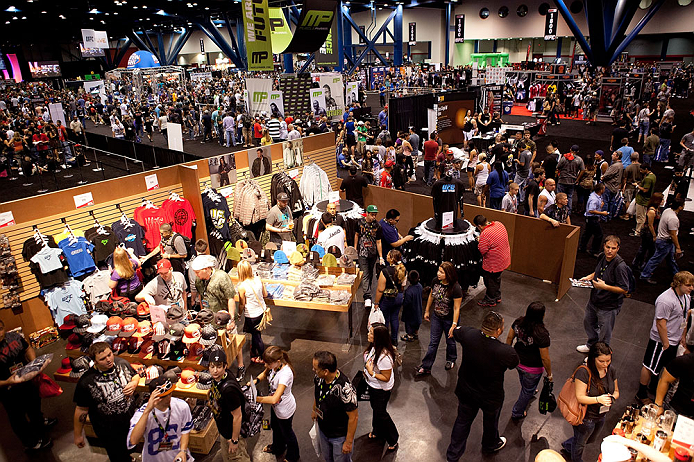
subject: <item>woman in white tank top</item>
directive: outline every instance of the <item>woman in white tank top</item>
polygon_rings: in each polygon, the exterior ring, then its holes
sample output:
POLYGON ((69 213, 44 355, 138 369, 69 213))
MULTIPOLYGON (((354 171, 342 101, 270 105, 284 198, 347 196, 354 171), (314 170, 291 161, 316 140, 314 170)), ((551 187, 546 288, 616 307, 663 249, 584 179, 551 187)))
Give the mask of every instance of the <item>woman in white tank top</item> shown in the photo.
POLYGON ((253 271, 249 262, 244 260, 237 265, 240 283, 236 287, 239 297, 240 308, 244 310, 244 331, 250 333, 252 337, 251 342, 251 361, 255 363, 263 363, 262 357, 265 347, 260 332, 257 328, 266 309, 264 298, 268 296, 264 285, 259 277, 253 275, 253 271))
POLYGON ((480 153, 478 157, 478 162, 475 168, 475 173, 476 181, 474 189, 475 196, 476 194, 478 206, 485 207, 486 205, 486 195, 484 194, 484 190, 490 170, 489 163, 486 162, 486 153, 480 153))

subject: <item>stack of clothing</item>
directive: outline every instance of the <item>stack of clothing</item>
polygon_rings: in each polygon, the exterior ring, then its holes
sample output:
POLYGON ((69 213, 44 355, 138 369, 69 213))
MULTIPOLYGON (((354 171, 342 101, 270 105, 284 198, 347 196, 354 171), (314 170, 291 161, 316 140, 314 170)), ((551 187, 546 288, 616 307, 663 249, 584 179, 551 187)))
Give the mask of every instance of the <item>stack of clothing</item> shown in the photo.
POLYGON ((307 264, 302 267, 302 279, 305 280, 315 280, 319 275, 319 270, 316 268, 311 264, 307 264))
POLYGON ((292 282, 301 282, 303 273, 301 267, 300 267, 293 265, 289 268, 287 275, 287 279, 292 282))
POLYGON ((294 287, 290 286, 284 286, 284 287, 281 298, 283 300, 294 300, 294 287))
POLYGON ((356 274, 342 273, 344 274, 339 275, 337 278, 335 283, 338 285, 352 285, 354 281, 356 278, 356 274))
POLYGON ((312 301, 317 302, 326 303, 330 303, 330 291, 328 290, 322 289, 324 290, 320 290, 318 294, 313 297, 312 301))
POLYGON ((316 280, 316 284, 320 287, 330 287, 334 285, 335 283, 336 277, 333 275, 320 275, 316 280))
POLYGON ((298 301, 310 301, 322 291, 313 281, 304 280, 294 291, 294 299, 298 301))
POLYGON ((278 264, 273 267, 272 272, 272 279, 277 280, 287 280, 288 276, 288 273, 290 265, 284 264, 278 264))
POLYGON ((349 301, 351 294, 349 291, 341 290, 333 290, 330 294, 330 303, 338 305, 346 305, 349 301))
POLYGON ((282 298, 282 295, 284 291, 285 286, 281 284, 267 284, 266 287, 267 292, 269 297, 273 299, 278 299, 282 298))

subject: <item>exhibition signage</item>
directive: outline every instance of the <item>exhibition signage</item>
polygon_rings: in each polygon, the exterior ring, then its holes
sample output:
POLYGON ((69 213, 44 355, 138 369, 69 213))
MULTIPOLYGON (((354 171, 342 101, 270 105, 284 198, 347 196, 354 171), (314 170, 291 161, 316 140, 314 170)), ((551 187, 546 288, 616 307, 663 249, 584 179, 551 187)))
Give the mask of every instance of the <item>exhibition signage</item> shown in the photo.
POLYGON ((92 29, 81 29, 82 34, 83 42, 85 48, 100 48, 98 49, 108 48, 108 39, 106 31, 96 31, 92 29))
POLYGON ((359 82, 348 82, 346 85, 346 92, 345 90, 346 98, 347 107, 353 103, 358 102, 358 90, 359 82))
POLYGON ((11 211, 6 211, 8 212, 4 212, 0 213, 0 228, 11 226, 16 224, 15 220, 11 211))
POLYGON ((546 16, 544 38, 545 41, 552 41, 557 39, 557 32, 558 10, 556 9, 548 9, 546 16))
POLYGON ((145 176, 145 180, 147 191, 151 191, 159 188, 158 177, 157 179, 157 174, 150 174, 152 175, 145 176))
POLYGON ((269 8, 268 10, 270 31, 271 36, 272 52, 275 54, 280 54, 287 48, 291 41, 292 37, 291 31, 281 8, 269 8))
POLYGON ((273 80, 268 78, 262 78, 260 79, 246 79, 246 87, 249 94, 249 101, 250 113, 252 116, 265 112, 266 114, 270 114, 270 94, 272 91, 272 86, 273 80))
POLYGON ((455 15, 455 30, 454 43, 464 43, 464 25, 465 17, 464 13, 459 15, 455 15))
POLYGON ((73 196, 74 201, 76 209, 79 209, 87 206, 94 205, 94 200, 91 192, 85 193, 73 196))
MULTIPOLYGON (((284 53, 296 53, 313 52, 317 51, 326 40, 330 34, 338 3, 336 0, 304 0, 302 9, 298 23, 291 41, 289 45, 284 51, 284 53)), ((336 51, 336 46, 332 48, 336 51)))
POLYGON ((320 74, 318 78, 319 85, 323 91, 326 113, 328 119, 334 121, 341 120, 344 106, 344 96, 343 91, 344 87, 342 75, 337 73, 329 73, 327 74, 320 74))
POLYGON ((365 26, 359 26, 360 32, 361 30, 362 35, 361 35, 359 35, 359 44, 361 45, 367 43, 363 40, 365 39, 361 36, 364 35, 364 36, 366 35, 365 30, 365 26))
POLYGON ((174 150, 183 151, 182 124, 177 123, 168 122, 167 127, 167 131, 168 149, 174 150))
POLYGON ((327 116, 324 91, 321 89, 311 88, 310 92, 311 110, 316 118, 320 117, 327 116))
POLYGON ((280 89, 282 92, 284 105, 286 113, 294 115, 304 114, 311 110, 310 102, 311 78, 311 74, 302 74, 294 76, 292 75, 280 76, 280 89))
POLYGON ((328 66, 337 66, 338 62, 337 43, 337 22, 334 17, 327 37, 327 38, 316 54, 315 59, 317 64, 328 66))
POLYGON ((248 70, 254 71, 263 70, 274 70, 273 62, 267 0, 243 0, 242 4, 243 12, 243 22, 245 34, 245 41, 247 56, 248 70))
POLYGON ((408 45, 412 46, 416 45, 416 22, 410 22, 409 25, 409 34, 408 45))

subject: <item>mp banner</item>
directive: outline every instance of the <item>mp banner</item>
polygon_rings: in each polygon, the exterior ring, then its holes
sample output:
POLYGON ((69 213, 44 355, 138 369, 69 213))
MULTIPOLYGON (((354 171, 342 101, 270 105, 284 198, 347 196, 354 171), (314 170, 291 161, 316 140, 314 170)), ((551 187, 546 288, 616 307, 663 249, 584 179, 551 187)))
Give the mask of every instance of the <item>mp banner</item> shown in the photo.
POLYGON ((344 89, 344 85, 342 75, 337 73, 331 73, 329 74, 321 74, 319 77, 319 81, 320 89, 322 89, 325 103, 325 107, 328 119, 333 121, 340 120, 345 106, 343 93, 344 89))
POLYGON ((349 106, 353 103, 358 103, 358 92, 359 82, 348 82, 346 85, 346 92, 345 90, 346 98, 346 105, 349 106))
POLYGON ((327 116, 326 106, 325 101, 325 97, 324 93, 322 89, 311 88, 310 93, 311 106, 311 110, 316 118, 321 117, 327 116))
POLYGON ((282 119, 284 118, 284 109, 283 96, 281 91, 270 91, 269 104, 270 114, 279 118, 282 119))
POLYGON ((316 53, 315 58, 316 64, 326 66, 338 66, 337 39, 337 21, 334 17, 332 23, 328 36, 323 44, 316 53))
POLYGON ((246 88, 249 94, 250 114, 251 116, 259 115, 263 112, 270 115, 270 93, 272 90, 273 79, 264 79, 250 78, 246 80, 246 88))
POLYGON ((310 74, 309 73, 295 75, 284 75, 280 77, 280 89, 282 93, 285 111, 285 115, 289 114, 294 116, 295 118, 299 118, 311 110, 310 93, 312 83, 310 74))
POLYGON ((304 0, 302 10, 300 16, 298 25, 295 30, 290 44, 284 51, 284 53, 309 53, 317 51, 325 41, 330 33, 334 17, 335 17, 338 3, 336 0, 304 0))
POLYGON ((272 52, 275 54, 281 54, 287 47, 291 41, 292 37, 291 31, 281 8, 268 8, 270 27, 272 47, 272 52))
POLYGON ((245 42, 247 54, 248 70, 254 71, 274 69, 268 12, 267 0, 243 0, 242 4, 243 10, 243 21, 245 36, 245 42))

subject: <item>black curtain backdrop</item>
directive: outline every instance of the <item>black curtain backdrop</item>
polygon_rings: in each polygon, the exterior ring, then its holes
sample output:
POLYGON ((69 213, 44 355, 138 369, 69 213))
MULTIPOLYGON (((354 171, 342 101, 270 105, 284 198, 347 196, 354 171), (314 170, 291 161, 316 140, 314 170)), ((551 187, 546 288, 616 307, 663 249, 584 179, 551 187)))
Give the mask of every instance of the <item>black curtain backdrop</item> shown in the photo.
POLYGON ((433 108, 435 98, 433 94, 418 95, 396 98, 390 98, 388 104, 389 126, 389 130, 394 138, 398 131, 406 130, 410 127, 414 127, 418 133, 421 133, 421 129, 427 127, 427 109, 433 108))

